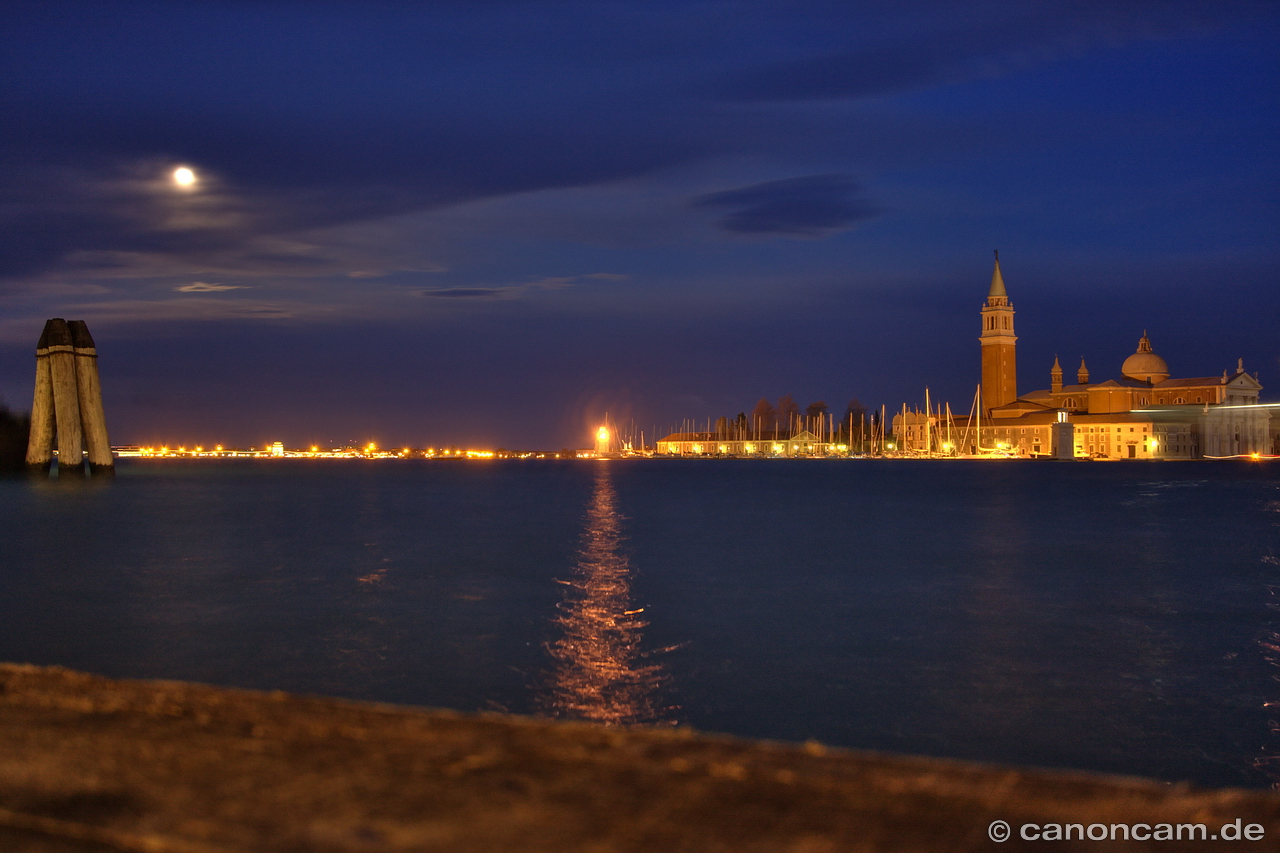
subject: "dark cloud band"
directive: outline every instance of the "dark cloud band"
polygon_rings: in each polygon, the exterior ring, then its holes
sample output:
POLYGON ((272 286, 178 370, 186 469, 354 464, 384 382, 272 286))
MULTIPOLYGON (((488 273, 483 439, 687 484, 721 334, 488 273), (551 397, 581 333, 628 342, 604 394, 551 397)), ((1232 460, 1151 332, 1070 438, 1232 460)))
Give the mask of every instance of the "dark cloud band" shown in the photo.
POLYGON ((827 174, 777 180, 699 196, 690 203, 694 208, 737 208, 717 221, 727 231, 748 234, 771 234, 801 236, 819 236, 848 227, 877 215, 880 210, 859 197, 861 187, 847 175, 827 174))

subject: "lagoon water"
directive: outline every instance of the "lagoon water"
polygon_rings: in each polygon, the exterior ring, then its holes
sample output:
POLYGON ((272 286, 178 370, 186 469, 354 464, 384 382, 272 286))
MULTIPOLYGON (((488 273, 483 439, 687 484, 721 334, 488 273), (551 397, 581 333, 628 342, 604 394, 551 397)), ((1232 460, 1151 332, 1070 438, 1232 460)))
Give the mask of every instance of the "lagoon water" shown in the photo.
POLYGON ((1280 554, 1280 468, 1243 462, 1088 463, 745 460, 310 461, 290 460, 124 461, 110 483, 0 481, 0 659, 62 665, 118 677, 169 678, 477 711, 498 710, 624 723, 680 724, 730 734, 1001 762, 1135 774, 1214 785, 1268 786, 1280 777, 1280 554))

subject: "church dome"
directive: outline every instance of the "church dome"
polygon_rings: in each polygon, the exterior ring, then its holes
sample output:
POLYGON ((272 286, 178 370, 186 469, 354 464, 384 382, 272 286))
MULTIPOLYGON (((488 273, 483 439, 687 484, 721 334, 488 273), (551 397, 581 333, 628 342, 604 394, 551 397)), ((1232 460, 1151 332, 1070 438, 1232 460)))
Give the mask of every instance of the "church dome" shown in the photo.
POLYGON ((1136 352, 1128 357, 1122 365, 1122 374, 1127 378, 1155 384, 1169 378, 1170 374, 1166 363, 1164 359, 1152 351, 1149 339, 1144 331, 1136 352))

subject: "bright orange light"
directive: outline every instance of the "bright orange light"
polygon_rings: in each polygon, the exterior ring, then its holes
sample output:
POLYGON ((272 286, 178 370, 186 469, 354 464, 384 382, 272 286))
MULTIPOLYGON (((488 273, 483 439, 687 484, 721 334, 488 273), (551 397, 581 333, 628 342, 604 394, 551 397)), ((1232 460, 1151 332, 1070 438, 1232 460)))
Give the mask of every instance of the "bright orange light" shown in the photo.
POLYGON ((172 174, 172 180, 179 188, 186 189, 193 188, 197 181, 197 177, 192 169, 186 166, 182 166, 175 169, 172 174))
POLYGON ((609 431, 606 426, 601 426, 597 432, 597 440, 603 442, 609 440, 609 431))

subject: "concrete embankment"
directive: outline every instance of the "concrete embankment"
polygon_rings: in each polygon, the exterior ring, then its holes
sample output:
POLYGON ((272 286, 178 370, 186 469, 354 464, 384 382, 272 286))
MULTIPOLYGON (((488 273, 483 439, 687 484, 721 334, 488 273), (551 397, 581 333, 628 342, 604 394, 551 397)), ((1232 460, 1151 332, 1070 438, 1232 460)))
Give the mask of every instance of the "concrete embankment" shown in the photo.
POLYGON ((179 683, 120 681, 54 668, 0 663, 0 851, 144 851, 182 853, 301 851, 645 851, 792 851, 954 851, 1006 849, 1131 850, 1222 850, 1214 842, 1073 842, 1046 845, 1018 840, 1021 825, 1206 824, 1210 833, 1239 819, 1264 830, 1265 841, 1228 843, 1228 849, 1272 849, 1280 835, 1280 796, 1263 791, 1200 790, 1137 779, 1041 771, 730 739, 678 730, 616 729, 495 715, 470 715, 179 683), (1014 839, 995 845, 987 833, 997 818, 1012 824, 1014 839))

